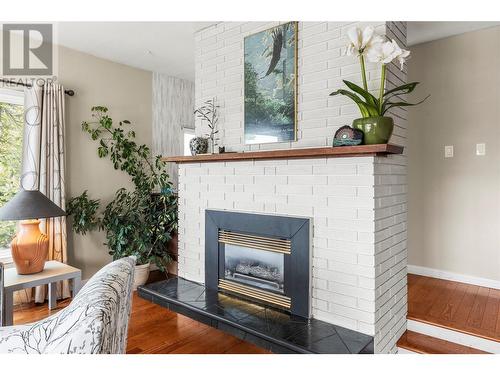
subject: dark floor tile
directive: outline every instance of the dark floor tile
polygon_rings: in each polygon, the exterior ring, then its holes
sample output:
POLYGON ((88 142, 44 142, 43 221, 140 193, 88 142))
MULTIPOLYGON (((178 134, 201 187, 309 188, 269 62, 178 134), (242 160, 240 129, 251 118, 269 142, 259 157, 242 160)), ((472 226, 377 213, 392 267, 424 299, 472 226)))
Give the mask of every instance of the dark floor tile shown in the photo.
POLYGON ((139 295, 151 301, 206 324, 224 331, 276 353, 350 353, 373 352, 373 338, 351 330, 313 319, 308 320, 300 317, 294 316, 282 311, 267 307, 216 291, 207 289, 202 285, 178 277, 139 287, 139 295))
POLYGON ((336 328, 338 334, 351 353, 360 353, 369 343, 373 341, 373 337, 359 333, 346 328, 340 327, 336 328))
POLYGON ((320 354, 332 354, 330 353, 338 354, 351 354, 348 348, 338 334, 333 334, 335 335, 328 336, 318 341, 313 342, 310 346, 310 349, 314 352, 320 354))

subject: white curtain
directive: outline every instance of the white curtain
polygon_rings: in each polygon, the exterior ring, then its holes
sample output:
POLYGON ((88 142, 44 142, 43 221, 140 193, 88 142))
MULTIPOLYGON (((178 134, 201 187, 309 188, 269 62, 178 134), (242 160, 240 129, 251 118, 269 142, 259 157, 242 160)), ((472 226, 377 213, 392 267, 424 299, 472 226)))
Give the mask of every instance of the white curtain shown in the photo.
MULTIPOLYGON (((47 83, 42 87, 35 85, 31 88, 25 90, 25 120, 23 146, 23 158, 21 180, 21 187, 27 190, 33 190, 38 189, 60 207, 65 210, 65 188, 64 177, 65 165, 64 142, 65 116, 65 96, 63 86, 51 83, 47 83)), ((49 247, 48 260, 55 260, 65 263, 67 262, 66 219, 62 217, 42 220, 41 229, 49 238, 49 247)), ((70 296, 69 285, 66 280, 58 285, 58 298, 66 298, 70 296)), ((32 298, 31 289, 18 293, 16 302, 29 302, 32 298)), ((46 294, 46 287, 36 287, 35 302, 44 302, 46 294)))

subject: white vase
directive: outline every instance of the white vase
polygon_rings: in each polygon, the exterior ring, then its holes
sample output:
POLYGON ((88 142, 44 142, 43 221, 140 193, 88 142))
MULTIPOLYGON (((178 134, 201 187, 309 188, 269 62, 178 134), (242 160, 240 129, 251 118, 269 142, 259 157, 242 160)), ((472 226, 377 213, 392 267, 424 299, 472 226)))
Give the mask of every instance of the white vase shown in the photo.
POLYGON ((136 265, 135 268, 134 282, 133 291, 137 290, 137 287, 140 286, 144 285, 148 279, 150 271, 150 263, 146 263, 148 264, 140 265, 136 265))

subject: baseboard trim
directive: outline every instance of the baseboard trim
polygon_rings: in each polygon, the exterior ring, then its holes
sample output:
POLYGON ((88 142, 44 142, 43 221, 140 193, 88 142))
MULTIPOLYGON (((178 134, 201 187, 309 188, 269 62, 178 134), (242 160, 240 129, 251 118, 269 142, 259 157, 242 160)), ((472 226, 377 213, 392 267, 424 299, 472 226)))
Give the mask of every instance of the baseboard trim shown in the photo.
POLYGON ((500 354, 500 343, 495 341, 489 340, 476 336, 429 324, 408 319, 407 326, 408 330, 451 342, 481 350, 491 353, 500 354))
POLYGON ((407 265, 408 273, 424 276, 438 278, 453 281, 496 289, 500 289, 500 280, 496 280, 484 278, 461 274, 421 266, 411 265, 407 265))

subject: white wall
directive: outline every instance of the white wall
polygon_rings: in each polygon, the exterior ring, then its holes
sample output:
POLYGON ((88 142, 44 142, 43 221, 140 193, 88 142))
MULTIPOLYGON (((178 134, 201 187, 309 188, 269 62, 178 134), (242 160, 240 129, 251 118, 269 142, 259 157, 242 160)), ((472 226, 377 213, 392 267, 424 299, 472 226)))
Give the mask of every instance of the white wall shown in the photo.
POLYGON ((500 106, 500 27, 495 27, 422 44, 412 47, 413 58, 409 61, 409 80, 421 82, 416 97, 432 94, 427 102, 409 110, 409 264, 500 281, 500 168, 500 106), (486 156, 475 156, 475 143, 486 143, 486 156), (454 158, 444 158, 444 145, 454 145, 454 158))
MULTIPOLYGON (((407 159, 405 150, 402 155, 397 155, 385 158, 376 158, 374 167, 375 203, 374 213, 375 225, 374 241, 375 247, 375 253, 374 262, 376 270, 375 286, 376 290, 376 326, 375 347, 381 352, 393 352, 395 348, 395 343, 406 329, 407 297, 407 192, 406 166, 407 159)), ((395 127, 391 142, 407 146, 407 112, 405 108, 390 110, 389 115, 394 118, 395 127)), ((397 63, 391 63, 387 69, 387 76, 386 85, 388 90, 407 82, 406 65, 402 71, 397 63)), ((406 22, 386 22, 386 36, 390 39, 395 39, 401 47, 406 46, 406 22)))
MULTIPOLYGON (((182 277, 204 282, 204 209, 209 208, 308 216, 313 218, 313 314, 317 318, 373 335, 377 352, 391 352, 395 350, 395 341, 406 328, 406 160, 404 155, 385 158, 371 158, 284 160, 191 164, 181 166, 179 180, 180 203, 179 212, 179 272, 182 277)), ((321 22, 299 23, 298 50, 298 142, 245 146, 243 142, 243 37, 279 24, 279 22, 247 23, 220 23, 196 34, 196 104, 216 96, 221 109, 220 129, 223 145, 234 150, 254 150, 319 146, 331 145, 333 136, 338 127, 351 123, 358 115, 357 108, 344 98, 327 96, 342 85, 342 78, 360 83, 359 65, 356 59, 342 54, 347 42, 346 31, 357 23, 321 22)), ((406 26, 403 22, 373 23, 380 32, 398 39, 403 46, 406 42, 406 26)), ((393 112, 396 127, 392 142, 404 145, 406 141, 406 111, 393 112)), ((388 87, 406 80, 406 72, 398 73, 396 65, 390 65, 388 76, 388 87)), ((378 89, 379 69, 368 65, 369 87, 378 89)), ((203 135, 206 131, 198 121, 195 132, 203 135)))

